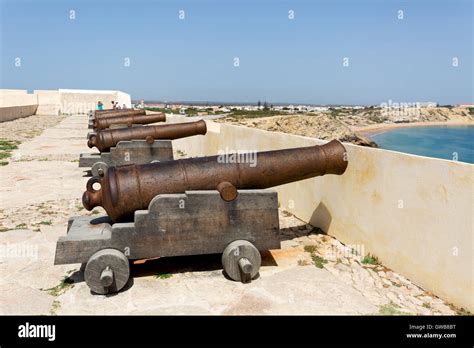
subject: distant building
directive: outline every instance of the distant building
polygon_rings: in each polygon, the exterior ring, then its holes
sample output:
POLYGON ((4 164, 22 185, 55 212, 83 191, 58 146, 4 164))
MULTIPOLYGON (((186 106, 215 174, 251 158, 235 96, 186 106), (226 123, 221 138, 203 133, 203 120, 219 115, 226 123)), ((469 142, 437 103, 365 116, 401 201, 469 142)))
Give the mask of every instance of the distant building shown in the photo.
POLYGON ((417 105, 418 106, 421 108, 436 107, 439 105, 435 102, 418 102, 417 105))

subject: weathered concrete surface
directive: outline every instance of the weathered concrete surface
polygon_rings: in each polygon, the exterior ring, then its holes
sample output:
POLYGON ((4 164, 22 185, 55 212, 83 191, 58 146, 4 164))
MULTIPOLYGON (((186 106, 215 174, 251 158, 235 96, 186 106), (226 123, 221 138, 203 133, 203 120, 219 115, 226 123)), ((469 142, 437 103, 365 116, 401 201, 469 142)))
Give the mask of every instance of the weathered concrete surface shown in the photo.
POLYGON ((0 129, 0 138, 12 141, 24 142, 33 138, 41 134, 45 129, 53 127, 65 119, 65 117, 61 116, 56 116, 35 115, 18 119, 17 120, 2 123, 0 129))
POLYGON ((113 297, 109 297, 110 301, 92 298, 88 289, 76 287, 61 296, 61 314, 97 314, 98 310, 94 304, 98 300, 102 304, 99 313, 136 314, 369 314, 377 311, 377 307, 370 303, 360 293, 348 287, 326 271, 317 269, 313 265, 289 270, 283 270, 273 275, 262 272, 261 279, 245 284, 225 279, 220 270, 208 272, 174 274, 170 279, 136 278, 132 288, 113 297), (77 306, 78 298, 85 306, 77 306), (318 279, 318 282, 308 282, 308 279, 318 279))
POLYGON ((82 178, 82 171, 77 167, 77 163, 73 162, 49 161, 28 161, 12 163, 2 169, 2 179, 0 182, 0 208, 16 207, 24 205, 29 205, 50 200, 57 200, 81 197, 87 178, 82 178))
POLYGON ((213 255, 157 259, 131 266, 133 278, 122 292, 111 296, 93 295, 83 279, 79 264, 58 266, 53 266, 53 262, 56 240, 66 232, 66 222, 53 226, 41 226, 41 231, 15 230, 0 233, 0 245, 14 246, 20 251, 20 245, 34 249, 20 257, 4 254, 0 259, 0 314, 226 314, 375 314, 385 307, 397 314, 451 314, 456 313, 441 300, 432 296, 397 274, 381 266, 362 265, 355 256, 336 240, 325 235, 311 233, 312 228, 282 211, 280 215, 282 227, 282 249, 263 253, 260 276, 248 285, 226 279, 222 272, 219 255, 213 255), (305 250, 312 245, 316 253, 326 261, 323 268, 315 267, 311 260, 313 255, 305 250), (60 284, 66 276, 73 284, 60 284))
POLYGON ((32 160, 13 162, 0 168, 1 183, 0 192, 0 314, 284 314, 374 314, 382 308, 384 313, 439 314, 454 314, 453 310, 444 302, 382 265, 364 265, 351 249, 284 211, 280 211, 280 225, 282 249, 263 254, 260 277, 249 284, 235 283, 223 277, 219 255, 214 255, 160 259, 132 265, 133 284, 126 285, 124 291, 112 296, 92 295, 82 278, 79 264, 53 266, 56 240, 66 234, 67 221, 70 216, 91 214, 83 210, 80 200, 87 178, 83 177, 77 162, 70 162, 58 158, 78 158, 79 153, 86 151, 87 116, 72 116, 29 142, 24 142, 18 151, 32 160), (54 161, 43 161, 43 156, 52 156, 54 161))
MULTIPOLYGON (((78 167, 79 154, 87 149, 85 135, 85 116, 77 118, 70 117, 51 128, 47 129, 29 141, 21 135, 19 139, 24 141, 17 150, 13 151, 9 164, 0 168, 0 174, 2 178, 0 182, 0 203, 2 228, 14 228, 18 225, 24 224, 29 228, 35 228, 35 224, 61 221, 74 210, 82 210, 80 199, 88 178, 83 176, 83 169, 78 167)), ((6 127, 15 133, 23 134, 28 126, 28 118, 11 122, 17 125, 12 127, 6 123, 6 127)), ((35 122, 40 122, 44 116, 31 116, 35 122)), ((13 135, 8 137, 16 140, 17 135, 13 135)))
MULTIPOLYGON (((86 136, 87 132, 83 123, 87 123, 86 116, 81 117, 68 117, 55 127, 44 130, 42 134, 28 142, 21 144, 19 148, 14 154, 13 159, 20 161, 26 161, 31 159, 52 161, 50 160, 69 161, 78 161, 80 153, 85 152, 92 152, 87 146, 87 141, 86 136)), ((74 163, 74 167, 78 167, 78 163, 74 163)))
POLYGON ((55 287, 68 269, 65 265, 54 268, 50 266, 54 259, 54 248, 55 238, 61 229, 60 227, 57 233, 46 234, 27 230, 16 230, 0 233, 0 275, 0 310, 0 314, 50 314, 53 303, 55 299, 47 290, 55 287))
MULTIPOLYGON (((92 295, 79 273, 72 273, 77 283, 56 298, 61 303, 56 313, 63 314, 367 314, 376 312, 378 308, 356 290, 340 281, 327 271, 313 266, 269 265, 271 258, 263 258, 267 265, 262 267, 259 278, 250 284, 243 284, 225 279, 219 264, 219 258, 214 255, 176 259, 163 259, 151 262, 151 265, 133 265, 132 272, 135 276, 132 288, 111 297, 92 295), (173 275, 168 279, 158 279, 153 276, 163 271, 173 275), (210 271, 202 271, 207 267, 210 271)), ((64 226, 44 227, 42 233, 20 230, 5 232, 0 235, 0 242, 12 245, 18 243, 37 247, 37 257, 9 258, 1 258, 0 269, 3 276, 0 282, 0 314, 48 314, 52 309, 52 303, 55 298, 43 290, 54 288, 67 273, 79 269, 80 265, 53 266, 53 258, 56 238, 64 234, 64 226)))

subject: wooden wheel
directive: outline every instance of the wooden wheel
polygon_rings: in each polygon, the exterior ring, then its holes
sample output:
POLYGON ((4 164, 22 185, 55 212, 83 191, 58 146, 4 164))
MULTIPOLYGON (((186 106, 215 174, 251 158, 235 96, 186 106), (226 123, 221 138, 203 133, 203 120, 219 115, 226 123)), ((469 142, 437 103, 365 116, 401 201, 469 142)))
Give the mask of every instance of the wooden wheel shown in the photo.
POLYGON ((235 281, 249 282, 258 274, 261 263, 261 255, 257 248, 251 243, 245 240, 237 240, 230 243, 223 252, 222 257, 222 265, 227 275, 235 281))
POLYGON ((84 275, 86 283, 92 291, 98 294, 105 294, 117 292, 121 290, 129 280, 130 272, 129 261, 123 253, 115 249, 103 249, 91 256, 86 265, 84 275))

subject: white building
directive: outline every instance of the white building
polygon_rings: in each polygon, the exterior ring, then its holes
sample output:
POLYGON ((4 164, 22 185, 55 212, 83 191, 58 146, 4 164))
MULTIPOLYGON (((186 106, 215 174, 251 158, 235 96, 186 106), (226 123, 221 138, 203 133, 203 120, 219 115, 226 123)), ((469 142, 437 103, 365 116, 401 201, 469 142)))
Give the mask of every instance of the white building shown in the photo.
POLYGON ((131 108, 131 99, 129 94, 120 91, 100 90, 82 90, 70 89, 48 90, 36 90, 32 93, 29 93, 25 90, 6 90, 0 90, 0 122, 33 115, 85 114, 92 110, 97 110, 98 102, 102 102, 104 109, 112 109, 112 101, 117 102, 120 107, 131 108))

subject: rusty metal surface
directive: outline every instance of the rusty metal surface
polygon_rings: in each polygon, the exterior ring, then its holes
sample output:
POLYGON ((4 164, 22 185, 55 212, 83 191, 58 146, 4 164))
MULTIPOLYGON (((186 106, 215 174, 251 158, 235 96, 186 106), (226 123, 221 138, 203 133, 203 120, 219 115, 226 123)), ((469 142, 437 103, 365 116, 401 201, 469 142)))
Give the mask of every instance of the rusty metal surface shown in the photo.
POLYGON ((122 117, 134 115, 145 115, 147 114, 145 110, 133 110, 129 109, 131 110, 118 110, 111 112, 96 114, 93 119, 113 118, 114 117, 122 117))
POLYGON ((146 114, 146 110, 142 109, 110 109, 106 110, 98 110, 94 111, 94 115, 93 113, 95 119, 107 117, 113 117, 122 116, 130 114, 144 115, 146 114))
POLYGON ((216 189, 220 194, 221 198, 225 201, 229 202, 236 199, 238 195, 238 192, 236 187, 232 184, 226 181, 222 181, 224 182, 220 182, 217 186, 216 189))
POLYGON ((102 130, 91 136, 88 141, 89 148, 95 147, 101 152, 107 151, 112 147, 116 145, 121 141, 140 140, 145 140, 149 143, 151 143, 155 140, 159 140, 163 139, 170 140, 201 134, 206 134, 207 130, 205 121, 201 120, 196 122, 192 122, 157 126, 151 126, 131 127, 115 129, 108 129, 102 130))
POLYGON ((84 207, 88 210, 92 210, 95 206, 102 206, 114 221, 132 221, 134 212, 141 209, 146 209, 153 198, 158 194, 181 193, 191 190, 218 190, 226 199, 234 196, 231 185, 238 189, 263 189, 326 174, 333 174, 340 175, 344 173, 348 165, 344 146, 336 139, 324 145, 264 152, 257 153, 257 163, 238 163, 227 161, 222 161, 222 156, 215 156, 185 159, 166 162, 141 165, 129 165, 110 168, 104 178, 94 177, 89 180, 82 199, 84 207), (100 183, 100 189, 95 190, 92 186, 96 183, 100 183), (230 195, 225 194, 224 187, 230 188, 230 195))
POLYGON ((127 125, 140 124, 148 124, 158 122, 166 122, 166 115, 163 113, 158 113, 149 115, 143 114, 128 114, 121 116, 122 115, 101 118, 97 118, 93 120, 93 129, 100 130, 109 128, 113 125, 123 124, 127 125))

